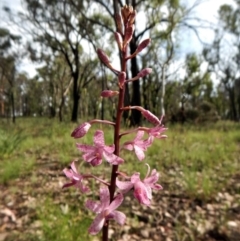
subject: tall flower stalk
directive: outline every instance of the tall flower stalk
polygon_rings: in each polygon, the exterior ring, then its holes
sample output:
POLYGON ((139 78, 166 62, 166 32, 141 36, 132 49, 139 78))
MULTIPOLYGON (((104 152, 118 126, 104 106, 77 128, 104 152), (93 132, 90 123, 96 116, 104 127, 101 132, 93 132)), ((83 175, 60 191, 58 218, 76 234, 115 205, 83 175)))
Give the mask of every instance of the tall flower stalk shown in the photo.
POLYGON ((82 183, 90 178, 100 181, 101 185, 99 192, 100 201, 91 200, 87 200, 85 207, 97 214, 89 229, 89 233, 94 235, 98 233, 102 230, 102 241, 108 241, 109 220, 114 220, 121 225, 125 224, 126 216, 123 212, 115 210, 123 203, 126 193, 131 192, 140 204, 150 206, 152 197, 152 189, 161 191, 162 187, 157 182, 159 178, 159 173, 154 169, 150 172, 150 167, 147 163, 147 174, 142 181, 140 177, 140 173, 136 172, 129 176, 119 170, 120 166, 124 164, 124 159, 121 155, 121 150, 124 149, 135 152, 136 158, 140 161, 144 160, 146 151, 152 144, 155 139, 161 139, 166 137, 163 133, 166 129, 161 123, 162 120, 149 111, 140 106, 124 106, 124 101, 125 85, 130 82, 137 80, 151 73, 151 68, 146 68, 140 71, 137 76, 126 80, 127 62, 141 52, 150 43, 150 39, 146 39, 140 43, 136 50, 132 55, 128 55, 128 46, 132 38, 135 28, 134 24, 136 12, 131 6, 124 6, 121 10, 121 14, 116 15, 117 31, 115 34, 115 38, 121 53, 121 70, 115 69, 110 62, 109 57, 100 49, 97 50, 98 57, 104 65, 116 74, 118 83, 118 90, 103 90, 101 96, 106 98, 116 96, 118 96, 118 103, 116 113, 116 121, 100 120, 95 119, 84 123, 79 126, 72 132, 71 136, 75 138, 80 138, 87 134, 92 125, 99 123, 114 126, 114 142, 111 146, 105 145, 104 137, 104 133, 101 129, 96 131, 93 138, 93 146, 77 143, 76 145, 79 151, 83 153, 83 160, 95 167, 99 166, 105 160, 110 164, 112 170, 110 180, 106 181, 91 174, 80 174, 72 161, 71 165, 71 170, 65 168, 63 172, 71 181, 62 187, 74 186, 84 193, 88 192, 90 188, 82 183), (145 127, 141 126, 137 128, 122 132, 121 129, 122 116, 123 112, 136 108, 154 127, 145 127), (120 140, 123 135, 127 135, 136 132, 136 137, 132 140, 121 143, 120 140), (144 139, 145 133, 148 137, 144 139))

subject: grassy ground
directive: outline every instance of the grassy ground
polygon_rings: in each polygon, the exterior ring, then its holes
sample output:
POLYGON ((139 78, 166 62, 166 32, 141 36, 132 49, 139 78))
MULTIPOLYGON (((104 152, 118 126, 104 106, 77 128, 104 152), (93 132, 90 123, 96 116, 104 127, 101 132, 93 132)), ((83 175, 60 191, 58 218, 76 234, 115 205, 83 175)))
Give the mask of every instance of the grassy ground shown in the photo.
MULTIPOLYGON (((240 224, 236 221, 240 216, 240 124, 228 122, 221 122, 206 126, 168 126, 167 139, 155 141, 153 146, 149 148, 144 162, 139 162, 131 152, 124 151, 122 156, 126 161, 121 170, 130 174, 135 171, 139 171, 144 175, 146 171, 145 161, 161 173, 160 183, 164 186, 164 190, 154 194, 151 212, 142 207, 138 207, 137 203, 128 196, 123 208, 129 217, 126 227, 119 230, 118 226, 113 226, 113 240, 134 240, 134 234, 142 238, 137 240, 166 240, 170 237, 174 240, 219 240, 214 238, 218 235, 229 238, 232 234, 223 229, 229 229, 228 222, 233 221, 235 226, 240 224), (140 232, 138 228, 143 226, 150 231, 146 234, 140 232), (231 214, 229 210, 234 208, 237 212, 235 216, 231 214), (213 217, 212 225, 204 225, 213 217), (141 212, 148 213, 145 217, 141 212)), ((45 241, 82 240, 92 240, 87 234, 87 229, 92 220, 93 216, 82 208, 86 198, 74 189, 61 190, 61 186, 66 180, 61 171, 65 167, 69 165, 73 159, 79 160, 79 165, 82 171, 93 172, 108 180, 109 172, 108 165, 104 164, 99 168, 93 169, 81 162, 81 157, 75 146, 75 140, 69 136, 75 125, 68 123, 60 123, 47 119, 18 119, 15 125, 11 124, 5 120, 0 120, 0 185, 2 192, 0 196, 0 220, 2 215, 4 221, 0 222, 0 241, 1 241, 1 232, 5 240, 33 240, 45 241), (12 211, 14 216, 8 215, 6 210, 12 211)), ((106 142, 110 144, 113 140, 111 129, 105 127, 106 142)), ((92 142, 93 127, 90 132, 82 141, 88 143, 92 142)), ((93 189, 99 187, 91 183, 93 189)), ((240 239, 240 234, 233 235, 240 239)), ((91 192, 88 197, 95 196, 91 192)))

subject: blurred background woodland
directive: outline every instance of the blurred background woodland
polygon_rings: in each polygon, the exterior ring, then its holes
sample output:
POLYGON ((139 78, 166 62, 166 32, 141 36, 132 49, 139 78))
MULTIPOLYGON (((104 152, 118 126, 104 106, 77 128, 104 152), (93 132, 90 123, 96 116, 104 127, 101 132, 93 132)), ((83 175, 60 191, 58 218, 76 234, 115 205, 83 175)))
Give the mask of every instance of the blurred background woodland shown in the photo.
MULTIPOLYGON (((114 119, 116 99, 104 100, 99 97, 102 89, 117 89, 117 77, 102 66, 97 57, 95 50, 100 47, 106 51, 115 65, 119 67, 119 59, 117 47, 114 40, 115 23, 114 15, 124 3, 123 1, 83 1, 63 0, 59 1, 51 0, 23 0, 21 7, 22 11, 17 13, 12 11, 8 6, 3 6, 5 15, 5 27, 0 25, 0 116, 11 118, 14 123, 16 117, 42 116, 75 122, 80 118, 97 118, 114 119), (38 65, 34 75, 30 76, 28 71, 22 70, 21 65, 24 60, 38 65)), ((195 11, 201 6, 202 1, 154 0, 152 1, 128 1, 137 11, 139 15, 136 21, 136 31, 130 45, 129 51, 133 53, 140 42, 147 37, 151 38, 151 45, 139 56, 130 61, 128 71, 128 77, 135 76, 142 68, 151 67, 153 70, 152 74, 128 85, 125 101, 125 105, 140 105, 154 112, 157 116, 165 115, 167 119, 173 122, 186 122, 200 123, 208 121, 214 122, 220 119, 238 121, 240 117, 240 77, 239 73, 240 57, 240 0, 235 0, 233 4, 222 4, 219 9, 215 9, 217 22, 213 23, 203 17, 195 16, 195 11), (194 34, 202 45, 202 51, 194 51, 194 47, 187 35, 194 34), (212 32, 213 38, 212 43, 206 43, 199 33, 205 29, 212 32)), ((125 115, 125 120, 132 125, 139 125, 141 121, 141 114, 134 111, 125 115)))

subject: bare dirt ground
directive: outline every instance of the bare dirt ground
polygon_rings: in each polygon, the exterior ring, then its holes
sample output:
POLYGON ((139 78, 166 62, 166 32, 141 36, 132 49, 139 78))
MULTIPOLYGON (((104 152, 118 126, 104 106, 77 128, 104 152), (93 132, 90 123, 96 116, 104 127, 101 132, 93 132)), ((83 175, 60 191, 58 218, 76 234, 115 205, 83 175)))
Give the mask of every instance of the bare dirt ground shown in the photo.
MULTIPOLYGON (((186 196, 181 190, 172 192, 168 190, 169 183, 161 183, 164 187, 163 191, 154 194, 153 200, 151 208, 144 207, 137 205, 136 201, 127 196, 124 205, 128 214, 127 224, 121 228, 114 225, 110 227, 111 240, 124 241, 124 240, 163 241, 186 241, 190 240, 209 241, 240 241, 240 173, 228 180, 228 184, 226 188, 209 200, 193 199, 186 196)), ((51 193, 55 204, 61 204, 69 192, 61 189, 61 187, 66 180, 62 173, 62 168, 55 162, 47 160, 49 159, 44 157, 37 160, 38 166, 36 169, 35 174, 21 177, 12 181, 7 185, 0 185, 0 241, 30 241, 30 238, 26 238, 26 233, 34 234, 41 233, 41 222, 37 220, 36 211, 37 203, 46 195, 51 193)))

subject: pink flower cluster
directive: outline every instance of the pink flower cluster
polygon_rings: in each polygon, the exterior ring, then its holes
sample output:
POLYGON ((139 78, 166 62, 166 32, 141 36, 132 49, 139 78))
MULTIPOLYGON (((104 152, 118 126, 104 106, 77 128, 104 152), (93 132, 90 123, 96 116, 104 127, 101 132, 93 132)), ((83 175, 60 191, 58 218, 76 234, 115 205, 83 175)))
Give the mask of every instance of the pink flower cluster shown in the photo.
MULTIPOLYGON (((122 203, 126 194, 132 192, 134 196, 140 204, 150 206, 152 198, 152 190, 161 190, 162 186, 158 184, 159 174, 156 169, 150 170, 150 166, 146 164, 148 168, 145 178, 141 179, 138 171, 129 176, 119 171, 118 168, 124 165, 123 150, 134 151, 136 158, 140 161, 144 160, 146 151, 153 143, 154 139, 161 139, 167 136, 163 134, 167 129, 161 124, 162 120, 149 111, 140 106, 123 106, 124 92, 126 83, 134 81, 151 73, 151 68, 146 68, 139 72, 137 76, 131 79, 126 79, 126 64, 124 64, 121 70, 115 69, 111 64, 109 58, 100 48, 97 52, 99 59, 110 69, 118 75, 118 90, 103 90, 100 96, 110 98, 118 96, 118 105, 116 122, 95 119, 84 123, 77 127, 70 135, 74 138, 81 138, 86 135, 93 124, 101 123, 114 126, 114 143, 111 145, 105 145, 104 134, 103 130, 97 130, 93 137, 93 145, 89 145, 80 143, 76 144, 77 148, 82 154, 82 159, 87 163, 94 167, 100 166, 105 159, 111 165, 112 169, 111 180, 106 181, 91 174, 82 174, 78 172, 74 162, 71 163, 71 168, 62 170, 66 176, 71 181, 62 187, 67 187, 74 186, 84 193, 88 192, 89 188, 87 184, 89 177, 98 180, 101 184, 99 194, 100 201, 87 200, 85 207, 97 214, 89 229, 89 234, 96 234, 107 226, 109 221, 113 219, 121 225, 125 223, 126 217, 124 213, 116 210, 122 203), (122 111, 135 109, 141 112, 145 119, 153 125, 151 128, 142 126, 122 133, 120 127, 122 111), (127 135, 136 132, 136 136, 132 139, 121 143, 120 140, 123 135, 127 135)), ((146 47, 150 43, 150 39, 144 40, 132 55, 127 55, 127 47, 132 37, 134 29, 134 21, 136 13, 130 6, 124 6, 121 11, 121 15, 117 15, 117 31, 115 35, 119 48, 122 53, 123 63, 126 63, 129 59, 133 58, 146 47)))

